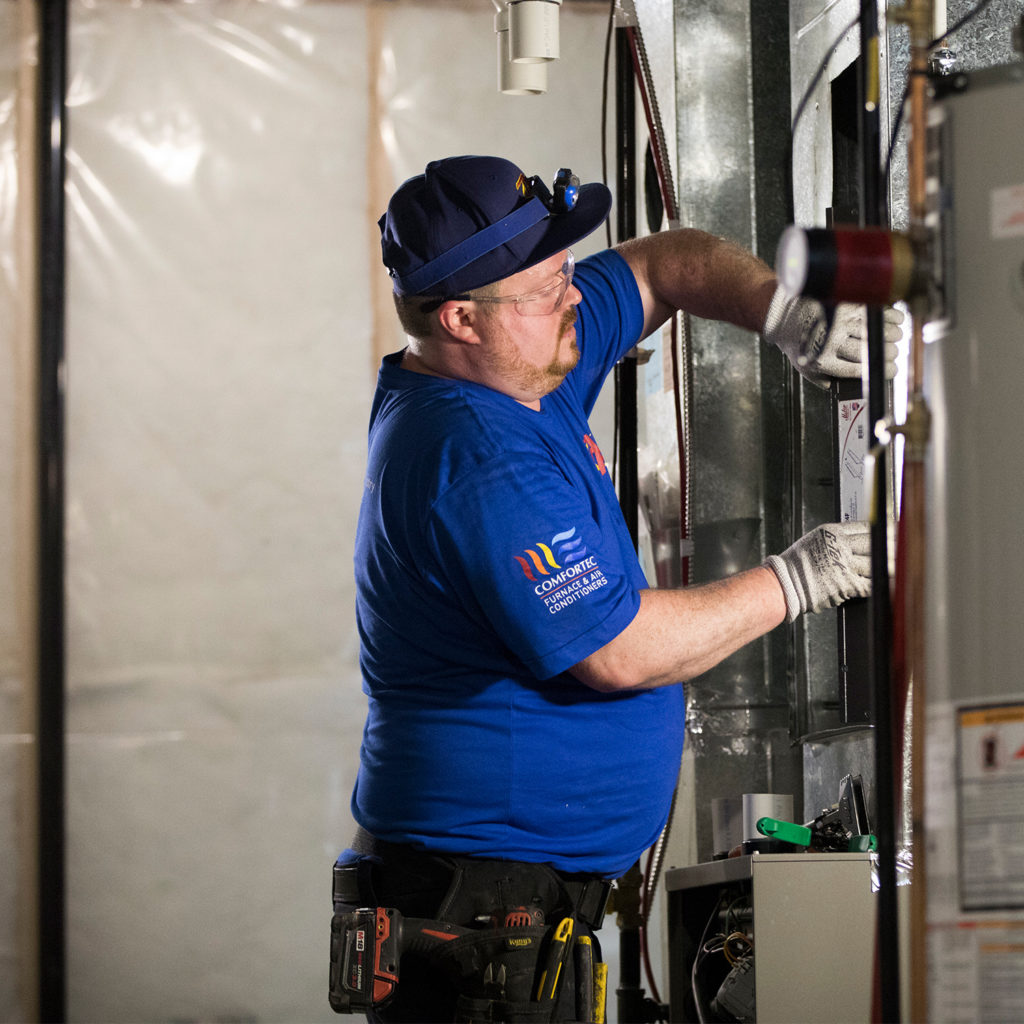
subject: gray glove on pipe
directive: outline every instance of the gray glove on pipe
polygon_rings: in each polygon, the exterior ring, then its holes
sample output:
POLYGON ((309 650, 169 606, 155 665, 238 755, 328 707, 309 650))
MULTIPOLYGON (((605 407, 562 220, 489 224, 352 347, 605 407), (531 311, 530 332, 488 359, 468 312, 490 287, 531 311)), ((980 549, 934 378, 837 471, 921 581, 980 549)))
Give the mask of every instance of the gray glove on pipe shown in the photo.
MULTIPOLYGON (((862 372, 862 357, 867 337, 866 307, 844 303, 836 305, 832 327, 826 335, 824 307, 816 300, 791 296, 779 285, 773 296, 762 332, 765 341, 777 346, 804 377, 819 387, 826 388, 833 377, 860 377, 862 372)), ((885 307, 884 319, 885 377, 892 380, 896 372, 897 343, 901 337, 904 314, 895 308, 885 307)))
POLYGON ((828 607, 834 607, 853 597, 867 597, 870 592, 870 525, 866 522, 854 521, 822 525, 809 532, 780 555, 770 556, 764 564, 775 572, 784 592, 787 608, 787 621, 792 622, 802 613, 816 613, 828 607))

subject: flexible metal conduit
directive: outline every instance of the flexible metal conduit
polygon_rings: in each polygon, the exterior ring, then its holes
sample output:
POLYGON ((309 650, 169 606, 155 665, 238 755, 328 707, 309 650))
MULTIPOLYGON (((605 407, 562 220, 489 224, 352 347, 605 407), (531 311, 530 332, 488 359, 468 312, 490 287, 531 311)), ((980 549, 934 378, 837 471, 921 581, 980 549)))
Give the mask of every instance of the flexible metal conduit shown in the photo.
MULTIPOLYGON (((689 583, 689 558, 687 546, 690 535, 689 510, 689 430, 686 422, 689 406, 689 394, 683 390, 689 379, 689 349, 684 313, 673 315, 670 338, 672 374, 679 468, 680 507, 681 579, 683 587, 689 583), (681 319, 685 324, 681 340, 679 328, 681 319), (685 375, 680 374, 680 362, 687 367, 685 375)), ((662 120, 641 30, 638 23, 625 28, 634 72, 644 109, 659 188, 669 227, 679 227, 679 212, 670 159, 662 120)), ((641 954, 645 974, 655 1002, 661 1002, 650 959, 649 925, 651 912, 663 865, 665 850, 673 821, 677 791, 673 795, 669 816, 661 835, 649 852, 643 875, 640 910, 642 919, 640 928, 641 954)))
MULTIPOLYGON (((686 587, 689 582, 690 554, 690 482, 689 477, 690 431, 688 421, 690 402, 691 355, 687 313, 677 311, 671 322, 671 361, 679 467, 681 564, 681 584, 686 587)), ((638 24, 626 27, 635 77, 640 90, 660 192, 669 228, 680 227, 680 215, 669 153, 659 106, 642 33, 638 24)))

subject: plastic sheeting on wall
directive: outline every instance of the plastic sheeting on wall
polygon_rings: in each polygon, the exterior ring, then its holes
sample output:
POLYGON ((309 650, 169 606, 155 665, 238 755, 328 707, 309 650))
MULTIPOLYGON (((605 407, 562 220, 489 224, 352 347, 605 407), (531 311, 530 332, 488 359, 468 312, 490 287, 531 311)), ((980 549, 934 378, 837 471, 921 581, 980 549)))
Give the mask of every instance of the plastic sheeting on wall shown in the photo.
POLYGON ((370 312, 356 297, 368 290, 367 229, 362 197, 367 132, 365 14, 355 5, 181 4, 72 3, 68 97, 67 460, 69 1002, 72 1019, 291 1019, 315 1017, 323 1008, 323 898, 330 862, 350 831, 347 804, 359 735, 356 642, 351 613, 351 539, 362 472, 370 312))
POLYGON ((32 417, 33 352, 30 337, 34 308, 31 280, 31 242, 27 224, 31 223, 33 189, 22 182, 33 162, 31 139, 34 121, 32 99, 34 47, 33 24, 26 4, 0 4, 0 1021, 25 1019, 20 1010, 27 979, 20 970, 20 950, 32 940, 31 925, 23 911, 22 893, 32 869, 32 852, 25 840, 30 799, 26 785, 33 757, 29 724, 33 708, 30 699, 31 683, 25 671, 32 624, 25 594, 31 577, 29 479, 33 455, 27 440, 32 417))
MULTIPOLYGON (((375 223, 392 186, 440 154, 477 151, 502 154, 547 177, 566 164, 590 181, 600 176, 600 91, 606 12, 601 5, 562 13, 563 52, 544 97, 512 98, 497 94, 492 5, 351 2, 295 4, 226 0, 197 4, 133 0, 72 0, 70 25, 68 172, 67 459, 69 1009, 72 1020, 306 1020, 333 1017, 326 1002, 330 866, 353 830, 348 807, 363 720, 351 580, 352 539, 362 485, 366 423, 377 352, 402 342, 371 296, 382 276, 375 223)), ((15 32, 0 34, 0 127, 5 188, 16 187, 9 113, 20 56, 15 32)), ((0 1018, 18 1019, 18 961, 30 956, 6 930, 0 938, 0 1018)), ((17 777, 0 774, 1 835, 16 834, 17 777)), ((3 678, 2 767, 26 737, 8 731, 6 712, 24 703, 3 678)), ((5 419, 0 437, 1 482, 24 444, 5 419)), ((13 240, 4 222, 0 246, 4 310, 17 283, 8 269, 13 240)), ((19 880, 12 865, 0 879, 0 912, 13 907, 19 880)), ((19 659, 3 618, 3 673, 19 659)), ((8 329, 0 324, 0 359, 14 360, 8 329)), ((4 504, 0 556, 7 554, 11 510, 4 504)))

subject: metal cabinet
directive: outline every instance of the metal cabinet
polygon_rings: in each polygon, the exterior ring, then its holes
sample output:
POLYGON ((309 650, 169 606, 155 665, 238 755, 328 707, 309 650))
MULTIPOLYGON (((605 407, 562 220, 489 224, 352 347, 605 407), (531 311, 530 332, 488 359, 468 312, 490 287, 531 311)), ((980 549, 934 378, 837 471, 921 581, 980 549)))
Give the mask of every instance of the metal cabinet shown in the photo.
POLYGON ((875 935, 875 909, 870 853, 751 854, 667 871, 669 982, 671 1021, 755 1020, 761 1024, 790 1024, 794 1021, 852 1024, 870 1021, 875 935))

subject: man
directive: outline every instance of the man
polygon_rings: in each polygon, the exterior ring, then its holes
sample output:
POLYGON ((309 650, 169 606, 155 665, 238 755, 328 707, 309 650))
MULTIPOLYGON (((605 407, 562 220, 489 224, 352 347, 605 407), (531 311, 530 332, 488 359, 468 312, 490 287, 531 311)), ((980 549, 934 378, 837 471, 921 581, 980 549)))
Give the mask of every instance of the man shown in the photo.
POLYGON ((587 418, 606 376, 627 351, 679 309, 761 332, 811 378, 860 374, 861 319, 844 310, 827 337, 808 304, 783 296, 770 268, 737 246, 694 230, 671 231, 632 241, 575 264, 570 246, 600 226, 611 206, 609 190, 560 172, 552 191, 505 159, 467 156, 436 161, 397 190, 380 222, 383 254, 409 347, 383 360, 371 416, 368 465, 354 555, 362 670, 369 706, 352 809, 361 831, 336 870, 342 905, 368 903, 452 925, 473 953, 458 957, 420 948, 403 956, 397 994, 374 1015, 381 1020, 587 1020, 590 964, 567 956, 558 991, 545 991, 545 951, 593 948, 609 880, 621 876, 656 839, 667 817, 684 741, 684 683, 782 622, 868 593, 869 534, 864 523, 821 527, 763 565, 721 581, 680 590, 648 589, 587 418), (514 962, 508 947, 514 934, 531 954, 514 962), (553 928, 571 920, 569 943, 552 942, 553 928))

